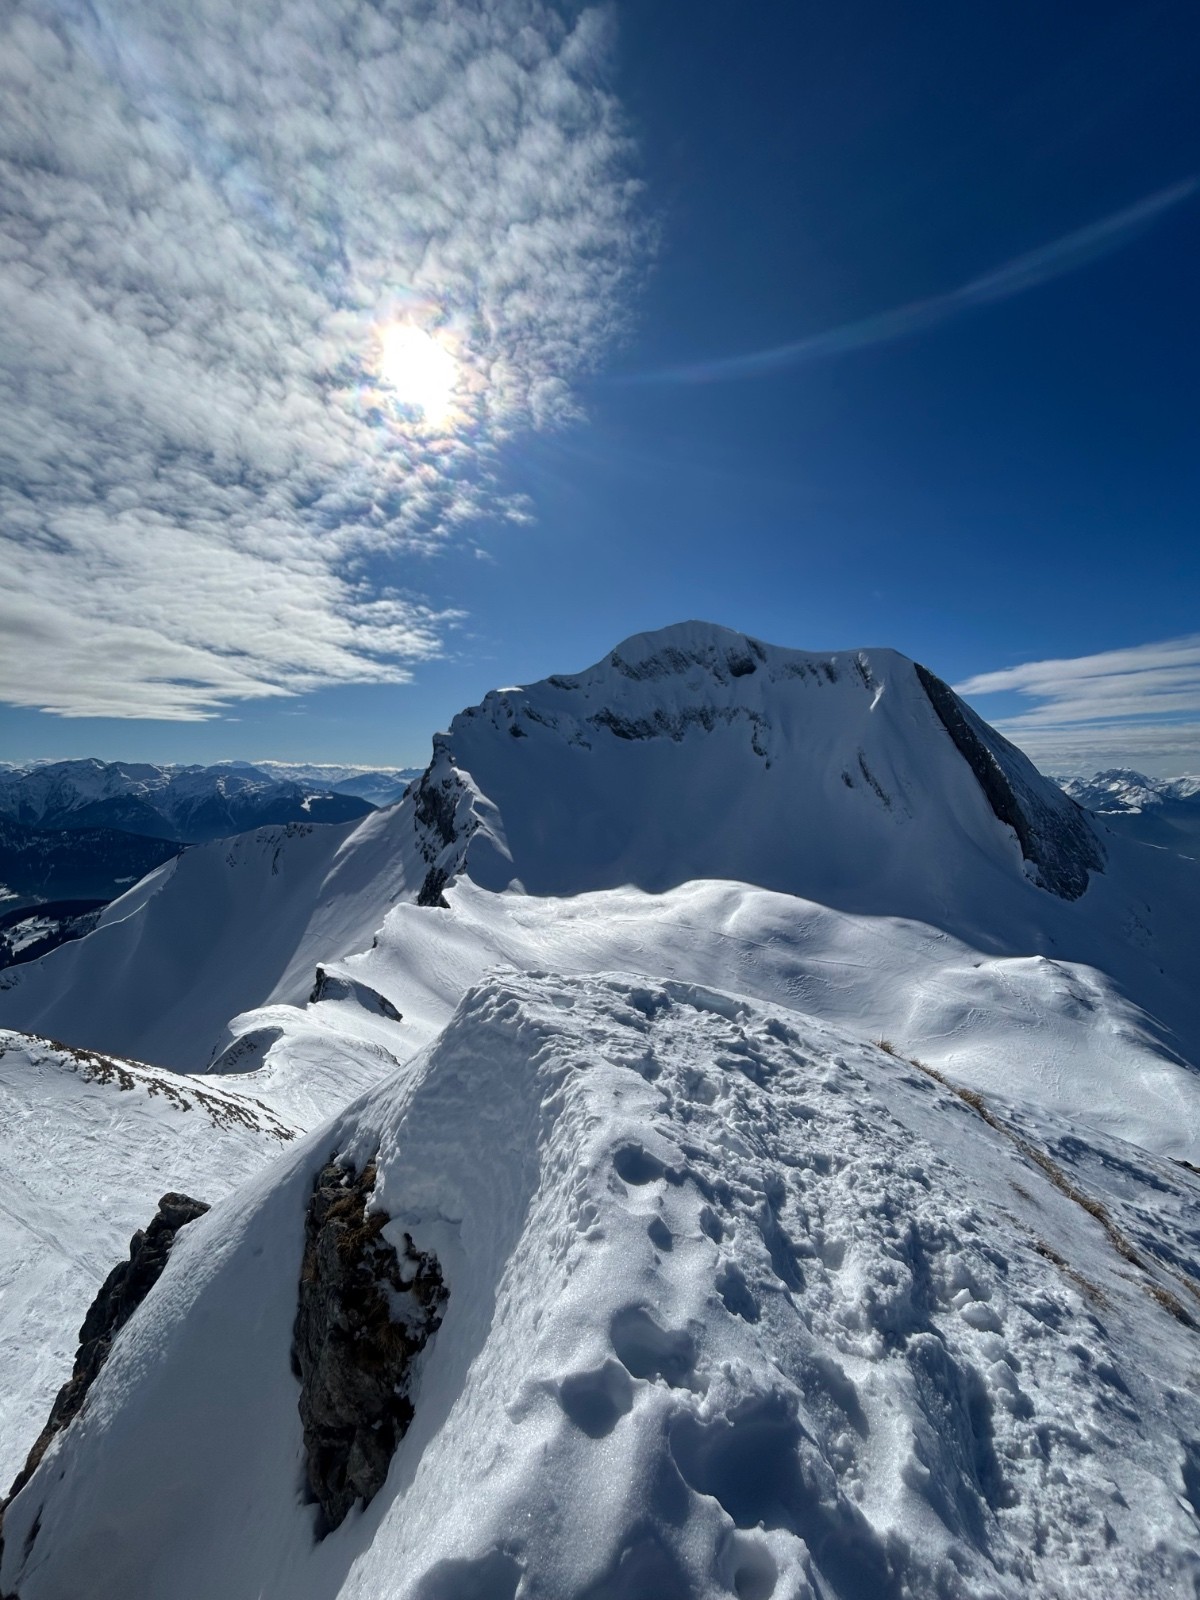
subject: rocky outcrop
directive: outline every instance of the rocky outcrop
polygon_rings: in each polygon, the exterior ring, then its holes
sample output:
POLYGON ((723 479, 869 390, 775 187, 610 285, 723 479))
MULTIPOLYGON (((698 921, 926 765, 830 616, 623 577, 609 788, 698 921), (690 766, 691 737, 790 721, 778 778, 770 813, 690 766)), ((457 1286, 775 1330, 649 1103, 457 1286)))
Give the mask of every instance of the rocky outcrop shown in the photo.
POLYGON ((298 1309, 293 1331, 292 1368, 300 1383, 299 1408, 303 1427, 308 1488, 319 1509, 318 1538, 338 1527, 358 1499, 368 1504, 384 1483, 393 1453, 412 1422, 414 1362, 442 1320, 448 1295, 436 1257, 417 1251, 407 1233, 402 1255, 383 1237, 388 1215, 367 1209, 376 1182, 373 1162, 358 1175, 334 1159, 319 1172, 307 1212, 298 1309))
POLYGON ((308 997, 308 1004, 330 1001, 350 1000, 366 1011, 400 1023, 403 1019, 402 1015, 388 998, 371 986, 357 979, 352 978, 343 973, 332 972, 322 965, 317 965, 314 986, 308 997))
POLYGON ((164 1270, 179 1229, 209 1211, 208 1203, 171 1191, 161 1197, 156 1215, 145 1230, 138 1230, 131 1238, 129 1260, 113 1268, 91 1304, 79 1333, 79 1346, 70 1380, 59 1390, 46 1424, 10 1490, 5 1507, 32 1477, 54 1436, 67 1426, 82 1409, 90 1387, 107 1359, 115 1337, 147 1295, 164 1270))
POLYGON ((947 684, 918 663, 914 663, 916 674, 938 718, 977 779, 996 817, 1015 831, 1025 860, 1034 867, 1041 886, 1067 900, 1078 899, 1088 887, 1090 872, 1104 869, 1104 853, 1081 807, 1039 775, 1024 755, 975 715, 947 684))
POLYGON ((429 867, 417 896, 417 905, 424 907, 449 908, 443 892, 460 867, 467 843, 479 824, 473 813, 471 789, 457 768, 442 735, 434 738, 434 754, 429 766, 412 789, 414 826, 419 852, 429 867))

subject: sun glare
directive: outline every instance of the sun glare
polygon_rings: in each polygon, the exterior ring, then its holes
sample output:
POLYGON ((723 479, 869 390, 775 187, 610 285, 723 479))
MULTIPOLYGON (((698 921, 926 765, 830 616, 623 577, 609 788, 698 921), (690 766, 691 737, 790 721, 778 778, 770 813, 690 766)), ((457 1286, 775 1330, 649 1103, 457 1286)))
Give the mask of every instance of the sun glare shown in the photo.
POLYGON ((379 379, 392 393, 399 404, 420 411, 427 422, 437 424, 445 421, 451 411, 458 374, 458 363, 455 357, 435 336, 420 328, 409 324, 394 324, 383 331, 380 337, 379 379))

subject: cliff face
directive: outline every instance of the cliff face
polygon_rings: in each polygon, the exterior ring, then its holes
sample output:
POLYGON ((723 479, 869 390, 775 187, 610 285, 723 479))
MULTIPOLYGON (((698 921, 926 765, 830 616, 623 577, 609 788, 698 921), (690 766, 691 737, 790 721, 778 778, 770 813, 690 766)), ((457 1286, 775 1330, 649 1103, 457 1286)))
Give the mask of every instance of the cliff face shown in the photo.
POLYGON ((1067 900, 1077 899, 1087 889, 1091 872, 1103 870, 1105 856, 1097 834, 1082 808, 1053 782, 1038 772, 1024 755, 978 717, 943 681, 917 663, 914 669, 947 733, 975 776, 997 819, 1014 830, 1026 862, 1034 868, 1040 885, 1067 900))

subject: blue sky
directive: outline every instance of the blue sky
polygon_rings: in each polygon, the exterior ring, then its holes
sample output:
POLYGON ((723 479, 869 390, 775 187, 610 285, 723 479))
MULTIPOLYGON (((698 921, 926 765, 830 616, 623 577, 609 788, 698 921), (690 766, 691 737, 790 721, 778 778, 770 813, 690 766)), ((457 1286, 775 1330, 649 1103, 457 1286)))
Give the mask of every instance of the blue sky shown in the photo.
POLYGON ((265 39, 229 0, 205 0, 180 16, 117 2, 74 24, 62 7, 21 1, 6 50, 3 219, 10 237, 1 477, 10 583, 0 733, 8 759, 84 754, 177 760, 230 756, 422 764, 431 732, 490 687, 583 667, 631 632, 698 615, 805 649, 890 644, 958 683, 1047 769, 1200 770, 1200 453, 1197 449, 1200 225, 1200 13, 1194 5, 887 5, 628 0, 602 12, 502 0, 488 10, 290 0, 265 39), (455 356, 458 413, 442 427, 403 405, 378 367, 378 329, 400 322, 425 328, 455 356))

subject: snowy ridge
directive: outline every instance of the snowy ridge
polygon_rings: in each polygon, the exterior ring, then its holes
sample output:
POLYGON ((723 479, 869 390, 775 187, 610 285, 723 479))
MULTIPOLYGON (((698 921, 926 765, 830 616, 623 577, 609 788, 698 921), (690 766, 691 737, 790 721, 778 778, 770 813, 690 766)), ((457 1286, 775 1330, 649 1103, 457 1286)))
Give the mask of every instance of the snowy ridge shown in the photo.
POLYGON ((411 817, 394 809, 372 813, 360 823, 322 827, 293 823, 195 847, 149 876, 105 909, 95 933, 40 960, 0 975, 0 1021, 188 1071, 203 1071, 226 1042, 229 1017, 275 997, 298 1003, 312 990, 316 965, 362 948, 396 899, 420 883, 425 869, 414 840, 411 817))
POLYGON ((1200 1408, 1194 1391, 1197 1249, 1195 1177, 1119 1142, 956 1094, 918 1067, 806 1018, 694 986, 620 977, 498 977, 470 992, 435 1046, 182 1234, 163 1277, 122 1334, 78 1418, 7 1513, 0 1586, 26 1600, 150 1600, 497 1597, 792 1596, 804 1600, 1193 1594, 1199 1580, 1200 1408), (307 1196, 332 1152, 357 1170, 376 1162, 375 1204, 441 1264, 450 1293, 443 1322, 421 1359, 414 1420, 373 1503, 319 1543, 299 1489, 301 1432, 289 1355, 307 1196))
POLYGON ((1038 883, 1066 899, 1077 899, 1087 890, 1091 873, 1103 869, 1105 854, 1080 806, 1067 804, 1025 756, 974 713, 944 682, 917 663, 915 671, 942 723, 977 778, 997 818, 1013 830, 1021 846, 1023 857, 1038 883))

